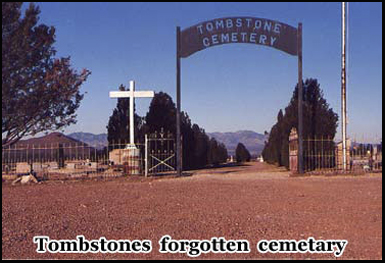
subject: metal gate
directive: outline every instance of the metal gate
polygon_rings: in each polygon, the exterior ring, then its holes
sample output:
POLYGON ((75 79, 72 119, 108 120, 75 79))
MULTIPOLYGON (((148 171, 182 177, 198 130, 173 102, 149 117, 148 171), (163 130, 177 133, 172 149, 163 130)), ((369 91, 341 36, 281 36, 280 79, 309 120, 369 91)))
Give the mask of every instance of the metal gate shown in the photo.
POLYGON ((160 132, 156 132, 152 134, 146 136, 145 140, 146 142, 146 163, 145 172, 145 176, 171 172, 176 171, 176 145, 174 135, 170 132, 166 132, 162 129, 160 132))

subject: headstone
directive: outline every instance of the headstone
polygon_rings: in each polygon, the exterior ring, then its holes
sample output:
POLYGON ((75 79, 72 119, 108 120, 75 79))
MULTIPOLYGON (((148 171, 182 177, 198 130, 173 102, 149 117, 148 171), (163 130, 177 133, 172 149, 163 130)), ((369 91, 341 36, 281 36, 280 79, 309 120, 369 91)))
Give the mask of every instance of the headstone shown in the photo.
POLYGON ((66 164, 66 168, 69 169, 74 169, 72 170, 76 169, 76 163, 72 162, 67 162, 66 164))
POLYGON ((109 161, 115 165, 119 165, 124 166, 125 173, 128 175, 139 175, 140 173, 140 150, 136 148, 135 149, 131 148, 127 149, 116 149, 110 152, 109 155, 109 161))
POLYGON ((79 160, 69 160, 71 161, 66 161, 65 163, 65 167, 68 169, 80 169, 85 167, 83 166, 85 166, 83 161, 79 160))
POLYGON ((59 169, 59 166, 57 162, 50 162, 49 161, 48 166, 47 168, 51 170, 55 170, 59 169))
POLYGON ((33 163, 32 166, 32 170, 37 173, 39 173, 43 171, 43 165, 40 163, 33 163))
POLYGON ((117 165, 123 165, 122 159, 122 155, 124 150, 122 149, 116 149, 112 150, 109 154, 109 160, 112 164, 117 165))
POLYGON ((23 162, 21 163, 16 163, 16 174, 29 174, 31 171, 31 165, 27 163, 23 162))

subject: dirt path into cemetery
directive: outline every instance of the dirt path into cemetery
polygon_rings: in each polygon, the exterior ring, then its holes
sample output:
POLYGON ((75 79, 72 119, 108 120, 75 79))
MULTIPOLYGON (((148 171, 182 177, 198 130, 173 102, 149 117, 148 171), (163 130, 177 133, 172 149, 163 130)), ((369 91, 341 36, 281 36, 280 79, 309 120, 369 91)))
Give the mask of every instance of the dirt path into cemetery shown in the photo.
POLYGON ((335 258, 329 254, 259 254, 256 248, 257 242, 262 239, 306 239, 311 236, 317 239, 345 239, 349 242, 342 257, 346 259, 355 258, 382 259, 382 175, 348 176, 292 178, 285 171, 263 164, 255 163, 251 165, 227 168, 209 169, 193 173, 183 178, 123 178, 105 181, 83 181, 51 182, 38 185, 22 186, 13 187, 7 184, 2 185, 2 257, 7 259, 26 258, 57 258, 61 259, 80 258, 171 258, 175 259, 188 257, 180 254, 159 254, 158 239, 167 234, 176 239, 209 239, 213 237, 224 237, 228 239, 248 239, 251 246, 251 254, 204 254, 201 258, 243 258, 247 259, 270 258, 335 258), (153 251, 149 254, 36 254, 32 238, 37 235, 48 236, 52 239, 72 239, 81 234, 89 240, 104 237, 108 239, 152 239, 153 251))

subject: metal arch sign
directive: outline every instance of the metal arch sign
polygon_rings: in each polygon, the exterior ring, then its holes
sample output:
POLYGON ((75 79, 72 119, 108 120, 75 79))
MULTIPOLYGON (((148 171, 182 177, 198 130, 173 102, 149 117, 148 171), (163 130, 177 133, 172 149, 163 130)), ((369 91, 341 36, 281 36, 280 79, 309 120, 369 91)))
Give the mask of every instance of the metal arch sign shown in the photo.
POLYGON ((220 18, 200 23, 181 31, 180 40, 180 57, 185 58, 197 52, 213 46, 234 43, 245 43, 269 46, 287 53, 291 55, 298 55, 297 45, 298 37, 298 32, 297 28, 291 26, 277 21, 262 18, 244 17, 229 17, 227 18, 220 18))
POLYGON ((277 21, 259 18, 247 17, 230 17, 226 18, 220 18, 204 22, 188 28, 182 31, 177 26, 176 35, 176 92, 177 108, 176 121, 177 175, 182 176, 182 165, 181 116, 181 59, 186 58, 197 52, 208 48, 214 46, 233 43, 245 43, 269 46, 282 51, 290 55, 297 56, 298 60, 298 160, 298 173, 303 174, 303 91, 302 68, 302 25, 300 22, 297 28, 291 26, 277 21))

